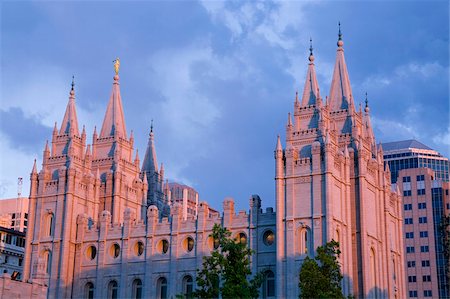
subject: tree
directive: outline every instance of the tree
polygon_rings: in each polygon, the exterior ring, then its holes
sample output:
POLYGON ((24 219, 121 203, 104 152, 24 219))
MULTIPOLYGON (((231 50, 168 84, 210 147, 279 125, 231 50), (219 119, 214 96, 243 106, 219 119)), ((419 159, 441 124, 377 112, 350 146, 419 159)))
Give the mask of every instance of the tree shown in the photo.
POLYGON ((259 295, 259 288, 262 282, 263 277, 262 273, 256 274, 251 280, 247 279, 251 276, 250 261, 250 257, 253 252, 247 246, 246 242, 241 242, 241 240, 235 240, 231 238, 231 232, 215 223, 211 236, 218 245, 217 249, 214 249, 211 256, 203 257, 203 268, 197 270, 198 274, 196 280, 198 288, 194 293, 194 297, 205 298, 218 298, 220 294, 222 298, 257 298, 259 295))
POLYGON ((317 256, 313 259, 306 257, 301 268, 299 278, 299 286, 301 290, 300 298, 344 298, 340 284, 343 277, 340 271, 340 267, 337 258, 340 254, 339 243, 333 240, 317 248, 317 256))
POLYGON ((440 229, 441 231, 441 235, 444 251, 444 255, 447 262, 444 268, 447 277, 450 281, 450 215, 443 216, 443 217, 441 221, 441 225, 440 229))

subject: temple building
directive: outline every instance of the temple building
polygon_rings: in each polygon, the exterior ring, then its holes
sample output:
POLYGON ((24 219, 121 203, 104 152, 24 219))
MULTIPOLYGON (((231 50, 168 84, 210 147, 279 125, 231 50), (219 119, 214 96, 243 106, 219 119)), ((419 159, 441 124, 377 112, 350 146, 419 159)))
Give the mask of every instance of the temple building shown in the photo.
POLYGON ((339 32, 335 65, 328 98, 322 99, 316 77, 313 50, 311 46, 305 85, 301 98, 295 96, 293 120, 289 112, 286 128, 286 140, 283 148, 279 137, 275 153, 276 167, 276 219, 277 253, 276 273, 277 296, 291 298, 298 296, 297 280, 289 278, 298 272, 304 258, 321 245, 333 239, 339 242, 341 253, 339 260, 344 278, 343 283, 344 295, 352 294, 357 297, 384 298, 405 298, 403 255, 402 206, 398 193, 391 191, 390 171, 384 164, 382 146, 377 146, 371 124, 367 97, 364 110, 356 108, 345 60, 342 36, 339 32))
POLYGON ((376 143, 370 120, 370 110, 367 102, 364 110, 356 109, 345 61, 342 36, 339 32, 336 60, 329 97, 322 99, 315 73, 314 57, 311 46, 303 95, 295 97, 293 114, 288 114, 284 147, 279 136, 275 150, 276 212, 272 207, 262 211, 260 196, 252 195, 249 199, 249 211, 235 211, 233 198, 225 198, 221 212, 212 209, 205 201, 199 201, 197 192, 182 185, 168 184, 164 178, 164 168, 157 163, 154 132, 151 126, 148 144, 142 164, 134 144, 133 132, 127 133, 120 92, 119 65, 116 60, 111 94, 100 133, 95 128, 89 145, 85 128, 78 125, 73 83, 62 123, 54 128, 51 142, 45 145, 41 169, 35 162, 32 169, 23 281, 48 285, 47 298, 172 298, 180 294, 189 295, 195 287, 196 270, 202 266, 202 259, 216 248, 211 234, 214 224, 220 224, 232 231, 232 236, 247 244, 255 253, 251 258, 252 273, 263 271, 264 279, 260 294, 262 298, 293 298, 299 296, 298 277, 303 260, 308 256, 313 257, 317 247, 333 239, 340 243, 341 253, 339 260, 344 278, 342 284, 344 294, 362 298, 405 298, 403 253, 402 202, 396 191, 391 191, 390 172, 383 159, 383 149, 376 143))

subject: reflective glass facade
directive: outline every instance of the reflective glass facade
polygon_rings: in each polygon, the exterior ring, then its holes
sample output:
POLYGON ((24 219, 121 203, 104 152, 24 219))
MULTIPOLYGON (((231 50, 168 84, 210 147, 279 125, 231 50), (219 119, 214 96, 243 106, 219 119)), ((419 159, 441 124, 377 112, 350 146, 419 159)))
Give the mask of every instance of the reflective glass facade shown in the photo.
POLYGON ((439 289, 439 298, 450 298, 449 283, 446 274, 446 265, 447 261, 444 254, 444 246, 442 241, 441 230, 441 222, 444 215, 443 198, 443 188, 432 188, 432 194, 433 216, 433 221, 435 237, 436 259, 437 270, 437 274, 439 289))
POLYGON ((391 173, 391 183, 397 183, 398 172, 403 169, 420 168, 428 168, 435 171, 435 179, 442 180, 448 182, 449 180, 449 160, 437 152, 416 141, 410 141, 412 142, 403 141, 387 143, 383 144, 385 164, 388 163, 391 173))

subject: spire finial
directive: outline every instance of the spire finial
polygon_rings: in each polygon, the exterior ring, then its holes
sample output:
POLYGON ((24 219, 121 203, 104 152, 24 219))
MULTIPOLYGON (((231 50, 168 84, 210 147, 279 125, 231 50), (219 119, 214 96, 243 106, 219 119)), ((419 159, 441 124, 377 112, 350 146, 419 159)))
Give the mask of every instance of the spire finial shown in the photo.
POLYGON ((310 36, 310 45, 309 52, 310 50, 309 61, 312 63, 314 61, 313 50, 312 43, 312 39, 310 36))
POLYGON ((117 76, 119 71, 120 65, 120 60, 118 57, 113 61, 114 63, 114 67, 115 73, 117 76))
POLYGON ((153 133, 153 119, 151 119, 151 128, 150 133, 153 133))
POLYGON ((342 35, 341 30, 341 25, 339 20, 338 25, 339 29, 338 36, 338 41, 337 43, 338 47, 342 47, 343 45, 342 35))
POLYGON ((365 112, 368 113, 369 111, 368 100, 367 91, 365 94, 365 112))
POLYGON ((72 76, 72 80, 71 85, 70 95, 73 97, 75 93, 74 90, 75 83, 74 82, 74 76, 72 76))

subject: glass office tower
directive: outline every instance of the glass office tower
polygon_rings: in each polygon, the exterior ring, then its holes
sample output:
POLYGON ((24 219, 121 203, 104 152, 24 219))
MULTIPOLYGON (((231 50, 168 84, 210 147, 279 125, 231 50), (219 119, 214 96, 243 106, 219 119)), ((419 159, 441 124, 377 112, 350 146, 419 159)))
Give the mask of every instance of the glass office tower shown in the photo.
POLYGON ((389 165, 391 173, 391 182, 396 184, 397 180, 398 172, 403 169, 420 168, 428 168, 434 170, 436 178, 446 182, 449 182, 449 159, 441 155, 441 154, 416 140, 406 140, 402 141, 392 142, 382 144, 384 155, 384 161, 389 165))

